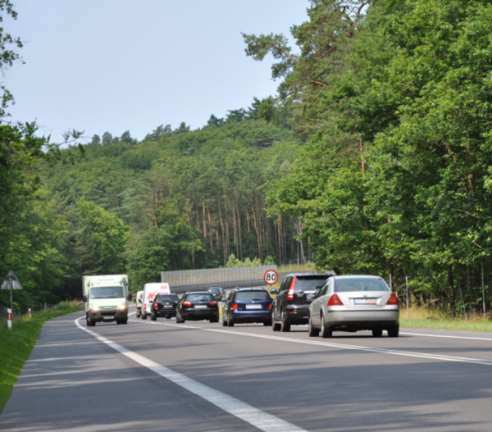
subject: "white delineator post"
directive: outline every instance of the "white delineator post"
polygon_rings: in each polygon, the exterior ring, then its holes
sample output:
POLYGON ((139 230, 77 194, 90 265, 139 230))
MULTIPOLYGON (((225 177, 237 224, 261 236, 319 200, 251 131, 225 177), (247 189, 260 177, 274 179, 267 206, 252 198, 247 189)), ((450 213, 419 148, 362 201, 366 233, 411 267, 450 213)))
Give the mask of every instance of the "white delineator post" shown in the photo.
POLYGON ((13 309, 9 308, 7 310, 7 327, 10 331, 12 329, 12 325, 13 315, 12 310, 13 309))

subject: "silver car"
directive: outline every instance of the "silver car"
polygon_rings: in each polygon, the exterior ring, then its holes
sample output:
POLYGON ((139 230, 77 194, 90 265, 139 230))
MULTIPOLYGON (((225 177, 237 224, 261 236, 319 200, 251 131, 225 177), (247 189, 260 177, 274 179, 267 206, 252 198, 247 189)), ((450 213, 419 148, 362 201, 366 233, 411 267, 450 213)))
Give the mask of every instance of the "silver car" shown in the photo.
POLYGON ((360 330, 372 330, 373 337, 381 337, 383 330, 387 330, 389 337, 399 337, 399 308, 397 294, 393 293, 382 277, 377 276, 361 275, 331 276, 320 289, 316 291, 310 306, 309 335, 314 336, 331 337, 334 330, 338 330, 354 332, 360 330))

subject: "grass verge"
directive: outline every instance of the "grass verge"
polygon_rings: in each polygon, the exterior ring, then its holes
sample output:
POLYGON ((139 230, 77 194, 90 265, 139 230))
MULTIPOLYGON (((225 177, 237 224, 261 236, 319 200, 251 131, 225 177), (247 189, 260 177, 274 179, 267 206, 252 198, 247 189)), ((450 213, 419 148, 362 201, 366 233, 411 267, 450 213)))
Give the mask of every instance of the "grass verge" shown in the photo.
POLYGON ((465 319, 459 318, 453 318, 440 311, 420 308, 411 308, 407 311, 404 307, 400 309, 400 326, 410 328, 421 328, 462 331, 479 332, 492 332, 492 320, 483 317, 479 315, 472 315, 465 319))
POLYGON ((0 330, 0 414, 10 396, 12 389, 25 362, 28 358, 38 338, 41 329, 44 323, 50 319, 80 310, 80 304, 73 302, 63 302, 45 311, 39 312, 34 312, 31 319, 25 316, 14 321, 12 330, 8 330, 5 323, 1 323, 0 330))

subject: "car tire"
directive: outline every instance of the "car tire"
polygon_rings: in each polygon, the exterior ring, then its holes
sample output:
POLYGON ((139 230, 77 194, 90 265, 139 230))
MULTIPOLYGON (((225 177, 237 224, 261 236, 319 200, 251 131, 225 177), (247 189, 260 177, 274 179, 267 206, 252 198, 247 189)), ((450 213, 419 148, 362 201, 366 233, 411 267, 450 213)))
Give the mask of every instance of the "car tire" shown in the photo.
POLYGON ((223 320, 222 321, 222 325, 223 327, 227 327, 227 322, 223 320))
POLYGON ((391 337, 399 337, 399 325, 395 325, 395 326, 388 328, 388 336, 391 337))
POLYGON ((90 320, 86 320, 86 325, 89 327, 94 327, 95 325, 95 321, 90 320))
POLYGON ((146 320, 147 318, 147 314, 146 313, 142 313, 141 318, 143 319, 141 320, 146 320))
POLYGON ((332 329, 326 325, 323 314, 321 317, 320 332, 321 337, 326 338, 331 338, 332 336, 332 329))
POLYGON ((315 337, 319 336, 320 330, 320 329, 314 327, 312 323, 311 318, 309 319, 308 328, 308 333, 310 337, 315 337))
POLYGON ((213 318, 209 320, 211 324, 212 323, 217 323, 218 322, 218 318, 213 318))
POLYGON ((382 329, 372 329, 372 336, 375 337, 381 337, 382 335, 382 329))
POLYGON ((176 314, 176 323, 181 324, 179 323, 184 323, 185 321, 181 316, 181 315, 176 314))
POLYGON ((234 322, 232 316, 229 316, 227 320, 227 325, 228 327, 232 327, 234 326, 234 322))
POLYGON ((281 327, 280 323, 276 322, 273 318, 272 320, 272 329, 275 333, 276 332, 280 331, 280 327, 281 327))
POLYGON ((283 332, 290 332, 291 326, 291 325, 288 321, 285 311, 283 311, 281 317, 280 331, 283 332))
POLYGON ((151 320, 154 321, 158 320, 157 319, 156 313, 155 315, 154 312, 151 316, 151 320))

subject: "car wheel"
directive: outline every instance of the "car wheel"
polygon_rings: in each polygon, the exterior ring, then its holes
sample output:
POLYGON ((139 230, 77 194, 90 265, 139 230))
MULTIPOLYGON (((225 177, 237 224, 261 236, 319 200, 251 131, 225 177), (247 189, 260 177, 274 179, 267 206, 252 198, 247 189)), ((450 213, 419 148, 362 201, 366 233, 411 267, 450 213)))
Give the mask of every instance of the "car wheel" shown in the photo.
POLYGON ((213 318, 209 320, 211 324, 212 323, 217 323, 218 322, 218 318, 213 318))
POLYGON ((272 320, 272 329, 275 333, 276 332, 280 331, 280 323, 276 322, 277 321, 272 320))
POLYGON ((147 318, 147 314, 146 313, 142 313, 141 318, 143 319, 141 320, 146 320, 147 318))
POLYGON ((283 332, 289 332, 291 327, 291 325, 288 321, 285 311, 283 311, 281 317, 281 326, 280 330, 283 332))
POLYGON ((388 336, 391 337, 399 337, 399 325, 396 325, 388 329, 388 336))
POLYGON ((321 337, 325 338, 329 338, 332 337, 332 330, 326 325, 323 314, 321 317, 320 331, 321 337))
POLYGON ((227 322, 224 320, 222 320, 222 326, 225 327, 227 326, 227 322))
POLYGON ((373 329, 372 332, 373 337, 381 337, 382 335, 382 329, 373 329))
POLYGON ((308 323, 309 329, 309 335, 310 337, 314 337, 319 336, 320 331, 319 329, 314 327, 312 323, 311 318, 309 318, 309 325, 308 323))
POLYGON ((228 327, 232 327, 234 326, 234 322, 232 316, 228 316, 227 323, 228 327))
POLYGON ((154 321, 158 320, 157 319, 157 317, 155 313, 154 312, 151 316, 151 320, 154 321))
POLYGON ((184 319, 180 316, 182 315, 176 314, 176 323, 184 323, 184 319))

